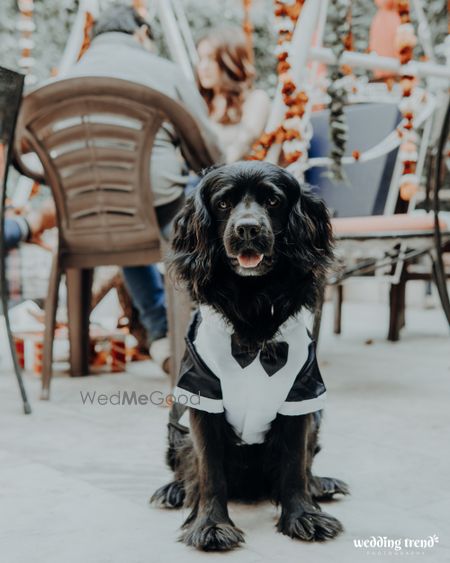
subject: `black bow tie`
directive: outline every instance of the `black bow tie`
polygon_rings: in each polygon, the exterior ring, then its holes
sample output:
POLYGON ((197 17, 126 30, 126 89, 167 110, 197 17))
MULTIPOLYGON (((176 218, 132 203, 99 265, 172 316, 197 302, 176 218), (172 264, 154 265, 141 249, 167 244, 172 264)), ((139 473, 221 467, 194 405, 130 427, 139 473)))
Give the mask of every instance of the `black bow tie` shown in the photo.
POLYGON ((269 377, 273 375, 287 364, 289 346, 288 343, 283 341, 266 343, 262 348, 251 348, 239 343, 237 338, 234 333, 231 337, 231 352, 233 357, 242 368, 249 366, 255 359, 260 351, 260 361, 262 366, 269 377))

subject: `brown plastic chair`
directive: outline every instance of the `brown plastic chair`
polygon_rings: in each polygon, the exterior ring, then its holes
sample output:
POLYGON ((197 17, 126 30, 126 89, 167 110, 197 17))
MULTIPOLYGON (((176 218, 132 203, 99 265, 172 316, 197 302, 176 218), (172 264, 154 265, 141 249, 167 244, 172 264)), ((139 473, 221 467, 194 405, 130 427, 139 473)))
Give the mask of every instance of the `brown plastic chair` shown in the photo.
MULTIPOLYGON (((191 169, 196 170, 214 163, 195 121, 181 104, 153 89, 120 79, 93 77, 80 77, 49 83, 25 96, 18 120, 15 150, 18 167, 27 175, 35 178, 37 174, 24 163, 23 152, 35 152, 42 163, 44 180, 51 187, 56 205, 59 230, 59 244, 51 272, 46 310, 42 388, 42 398, 48 398, 52 368, 52 353, 59 284, 62 273, 66 273, 68 289, 68 308, 72 375, 88 374, 89 346, 88 338, 93 268, 103 265, 133 266, 158 262, 161 258, 160 233, 154 209, 150 180, 150 159, 155 136, 164 120, 171 122, 183 142, 183 153, 191 169)), ((169 296, 169 327, 172 337, 172 371, 174 376, 182 353, 184 332, 189 315, 189 305, 183 295, 180 299, 184 306, 178 309, 175 292, 169 296)))

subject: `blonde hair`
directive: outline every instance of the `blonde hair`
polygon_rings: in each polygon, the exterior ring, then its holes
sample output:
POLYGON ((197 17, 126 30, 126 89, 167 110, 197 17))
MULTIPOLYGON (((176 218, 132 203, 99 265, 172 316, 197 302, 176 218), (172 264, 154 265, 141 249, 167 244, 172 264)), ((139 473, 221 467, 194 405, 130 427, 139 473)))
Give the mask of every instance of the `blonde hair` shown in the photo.
MULTIPOLYGON (((226 101, 226 108, 218 122, 224 124, 235 124, 241 120, 245 92, 252 88, 255 73, 244 32, 241 28, 233 26, 214 28, 198 41, 197 45, 204 41, 209 43, 214 53, 214 58, 218 65, 221 73, 221 77, 218 88, 226 101)), ((207 104, 210 114, 213 108, 214 90, 203 88, 198 80, 200 92, 207 104)))

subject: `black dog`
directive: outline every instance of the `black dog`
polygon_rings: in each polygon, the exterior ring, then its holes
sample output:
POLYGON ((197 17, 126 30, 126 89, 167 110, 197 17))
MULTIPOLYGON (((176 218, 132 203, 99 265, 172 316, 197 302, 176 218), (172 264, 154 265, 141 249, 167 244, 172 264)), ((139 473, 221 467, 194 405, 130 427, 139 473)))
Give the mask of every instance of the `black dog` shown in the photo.
MULTIPOLYGON (((297 317, 303 308, 313 309, 322 290, 327 269, 332 259, 332 240, 330 223, 325 206, 321 201, 302 189, 294 177, 279 167, 265 163, 243 162, 214 168, 204 176, 198 189, 175 221, 171 270, 177 279, 185 284, 196 302, 214 311, 229 329, 234 367, 238 370, 254 363, 258 353, 268 384, 276 380, 276 372, 286 365, 286 358, 280 360, 272 345, 284 324, 297 317)), ((321 411, 314 410, 298 415, 275 414, 260 440, 243 441, 223 404, 219 380, 200 357, 192 343, 202 319, 197 314, 187 339, 188 349, 181 370, 181 379, 190 374, 192 382, 183 386, 187 394, 195 393, 195 381, 205 388, 209 412, 190 408, 190 432, 179 423, 180 404, 174 404, 169 425, 168 462, 175 475, 175 481, 156 491, 151 500, 156 504, 168 508, 188 506, 193 509, 183 527, 182 542, 204 550, 228 550, 243 542, 243 534, 228 517, 227 499, 253 500, 269 498, 282 506, 277 528, 282 534, 305 540, 323 540, 335 537, 343 528, 339 521, 320 510, 317 500, 348 493, 347 485, 338 479, 314 477, 311 472, 312 459, 319 449, 317 442, 321 411)), ((307 360, 293 385, 313 398, 324 390, 311 344, 307 360)), ((259 398, 252 396, 252 406, 259 398)))

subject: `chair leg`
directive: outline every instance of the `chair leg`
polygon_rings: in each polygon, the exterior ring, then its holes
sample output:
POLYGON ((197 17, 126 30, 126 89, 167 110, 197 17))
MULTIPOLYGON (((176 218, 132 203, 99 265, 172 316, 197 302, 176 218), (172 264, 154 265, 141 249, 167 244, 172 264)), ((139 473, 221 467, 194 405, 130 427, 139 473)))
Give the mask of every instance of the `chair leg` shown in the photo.
POLYGON ((169 280, 166 281, 167 309, 169 330, 171 349, 171 358, 170 371, 171 387, 175 386, 182 359, 185 349, 185 337, 192 313, 192 303, 186 291, 174 287, 169 280))
POLYGON ((406 283, 405 279, 401 278, 398 284, 391 284, 390 291, 390 314, 389 325, 388 340, 394 342, 399 340, 400 336, 400 331, 405 325, 405 305, 406 283))
POLYGON ((48 400, 50 392, 50 385, 52 374, 53 346, 57 307, 58 303, 58 295, 61 276, 61 270, 59 264, 58 256, 56 255, 53 260, 49 282, 48 294, 45 306, 45 324, 44 335, 43 358, 41 400, 48 400))
POLYGON ((1 296, 0 305, 0 315, 4 315, 5 326, 11 354, 15 375, 18 383, 23 405, 24 413, 29 415, 31 412, 31 407, 27 395, 22 375, 22 368, 19 364, 16 351, 13 332, 12 333, 9 319, 7 297, 6 291, 4 291, 4 286, 0 281, 0 292, 1 296))
POLYGON ((322 315, 323 308, 325 297, 325 287, 321 293, 318 299, 315 310, 312 331, 312 338, 317 344, 319 339, 320 334, 322 315))
MULTIPOLYGON (((167 309, 168 325, 171 351, 170 372, 170 379, 171 387, 175 386, 185 349, 185 338, 187 330, 192 314, 193 304, 186 290, 174 286, 170 278, 167 274, 164 279, 167 302, 167 309)), ((161 238, 161 248, 165 263, 166 261, 166 256, 169 249, 169 244, 167 240, 161 238)))
POLYGON ((334 316, 334 334, 341 334, 342 305, 343 303, 343 285, 338 283, 333 289, 333 294, 334 316))
POLYGON ((448 323, 450 328, 450 301, 447 286, 447 279, 443 262, 442 255, 438 255, 436 259, 433 258, 433 274, 435 283, 437 287, 442 307, 448 323))
POLYGON ((70 370, 72 376, 82 376, 89 374, 89 319, 91 308, 91 302, 93 273, 93 269, 68 269, 66 272, 68 317, 70 349, 70 370))

